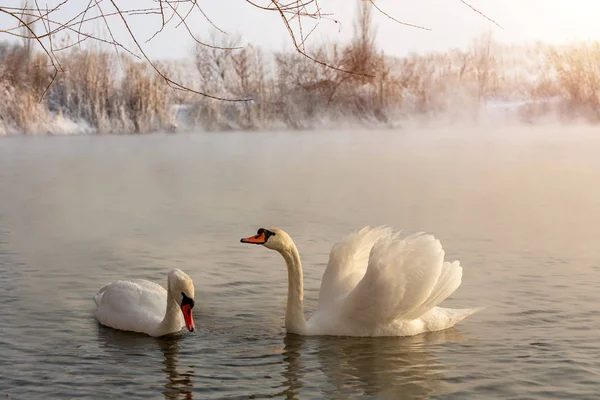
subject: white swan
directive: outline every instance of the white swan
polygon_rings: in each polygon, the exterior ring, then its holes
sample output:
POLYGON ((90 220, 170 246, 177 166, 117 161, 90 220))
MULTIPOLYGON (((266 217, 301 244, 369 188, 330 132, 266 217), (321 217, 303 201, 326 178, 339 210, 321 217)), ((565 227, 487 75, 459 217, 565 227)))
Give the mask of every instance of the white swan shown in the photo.
POLYGON ((195 329, 192 313, 194 305, 194 286, 190 277, 178 268, 169 272, 167 283, 168 290, 153 282, 141 279, 117 281, 101 288, 94 298, 97 307, 94 314, 100 324, 116 329, 143 333, 156 337, 178 332, 185 325, 190 332, 195 329), (183 320, 180 316, 183 312, 183 320))
POLYGON ((347 236, 334 246, 330 254, 329 261, 322 278, 318 308, 309 320, 305 320, 303 308, 303 279, 301 262, 297 248, 288 234, 280 229, 259 229, 255 236, 241 239, 242 243, 260 244, 281 254, 287 264, 288 276, 288 294, 285 321, 286 330, 291 333, 307 335, 366 336, 413 336, 424 332, 445 330, 480 309, 452 309, 435 307, 456 290, 461 283, 462 271, 458 261, 443 262, 444 252, 439 241, 432 236, 420 233, 404 237, 387 227, 366 227, 347 236))

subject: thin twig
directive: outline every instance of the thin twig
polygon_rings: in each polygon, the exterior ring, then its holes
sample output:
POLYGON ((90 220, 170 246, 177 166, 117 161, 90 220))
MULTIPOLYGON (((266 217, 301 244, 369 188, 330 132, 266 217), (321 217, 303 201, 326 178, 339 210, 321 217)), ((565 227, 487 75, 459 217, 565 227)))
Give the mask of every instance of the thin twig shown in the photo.
POLYGON ((480 15, 497 26, 501 29, 505 29, 495 21, 482 12, 477 9, 468 3, 464 0, 460 0, 461 2, 462 3, 472 9, 472 10, 480 15))
POLYGON ((397 19, 393 17, 384 11, 379 7, 376 5, 374 0, 369 0, 369 1, 374 8, 382 14, 388 18, 399 24, 414 28, 430 31, 432 30, 430 29, 422 26, 404 22, 400 21, 397 19))
MULTIPOLYGON (((137 48, 149 64, 167 83, 173 87, 201 95, 205 97, 211 98, 216 100, 238 102, 242 102, 249 101, 252 99, 233 99, 225 98, 213 95, 192 89, 181 84, 171 79, 164 74, 150 59, 146 54, 142 47, 139 43, 136 37, 133 33, 124 15, 119 13, 122 21, 131 38, 134 42, 137 48)), ((115 2, 115 0, 110 0, 113 5, 118 12, 119 8, 115 2)))

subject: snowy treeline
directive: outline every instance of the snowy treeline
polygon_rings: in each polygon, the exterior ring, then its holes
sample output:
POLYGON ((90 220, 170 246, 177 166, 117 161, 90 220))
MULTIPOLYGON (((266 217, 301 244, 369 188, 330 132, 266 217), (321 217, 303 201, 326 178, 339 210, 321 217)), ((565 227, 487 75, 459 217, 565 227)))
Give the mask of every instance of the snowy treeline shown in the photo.
MULTIPOLYGON (((529 46, 510 46, 496 43, 489 34, 478 38, 469 49, 402 57, 388 57, 377 49, 376 36, 370 21, 370 8, 363 6, 359 15, 353 40, 345 44, 325 44, 307 49, 311 56, 327 65, 317 63, 297 53, 268 53, 251 44, 239 50, 221 50, 198 45, 192 59, 159 64, 162 71, 192 87, 222 97, 252 100, 244 102, 222 102, 170 88, 150 66, 129 56, 98 48, 81 49, 74 47, 62 53, 61 64, 65 71, 48 87, 54 73, 43 53, 34 51, 31 46, 0 42, 0 134, 138 133, 182 129, 220 130, 289 128, 294 129, 338 127, 342 124, 369 126, 394 126, 407 120, 420 121, 477 122, 497 104, 510 104, 513 121, 534 122, 549 115, 565 120, 582 119, 592 122, 600 121, 600 43, 579 43, 560 47, 541 44, 529 46)), ((234 47, 240 40, 215 37, 212 42, 225 47, 234 47)))

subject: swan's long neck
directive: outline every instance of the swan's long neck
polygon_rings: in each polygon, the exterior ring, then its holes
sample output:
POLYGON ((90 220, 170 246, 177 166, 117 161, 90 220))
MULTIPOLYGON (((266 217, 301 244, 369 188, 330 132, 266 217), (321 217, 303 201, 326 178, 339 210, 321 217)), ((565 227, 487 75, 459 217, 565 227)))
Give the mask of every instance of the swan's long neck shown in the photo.
POLYGON ((159 332, 172 332, 177 330, 181 328, 180 308, 178 304, 175 299, 175 296, 172 292, 170 288, 171 287, 170 282, 168 282, 167 303, 166 308, 165 315, 158 328, 159 332))
POLYGON ((287 331, 291 333, 301 334, 305 333, 306 327, 306 322, 303 309, 303 278, 302 267, 299 254, 296 247, 293 243, 290 247, 280 252, 284 259, 287 265, 288 275, 288 295, 286 312, 285 317, 285 326, 287 331))

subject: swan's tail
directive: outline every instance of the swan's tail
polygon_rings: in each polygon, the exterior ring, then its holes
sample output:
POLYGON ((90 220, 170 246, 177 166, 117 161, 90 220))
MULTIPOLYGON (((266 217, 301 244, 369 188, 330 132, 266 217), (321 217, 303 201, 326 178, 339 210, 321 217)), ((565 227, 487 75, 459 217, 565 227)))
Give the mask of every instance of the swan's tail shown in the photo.
POLYGON ((459 322, 472 315, 482 310, 486 307, 478 307, 480 308, 460 309, 444 309, 447 313, 450 318, 451 322, 451 326, 453 326, 459 322))
MULTIPOLYGON (((429 297, 422 305, 419 311, 424 314, 435 307, 452 294, 460 285, 462 281, 462 268, 458 260, 451 262, 444 262, 440 276, 429 297)), ((448 318, 449 326, 453 326, 473 314, 484 309, 484 307, 465 309, 453 309, 437 307, 444 311, 448 318)))
POLYGON ((460 285, 462 281, 462 268, 458 260, 451 262, 443 262, 442 269, 440 275, 428 298, 418 307, 417 307, 410 313, 403 318, 410 319, 415 319, 432 309, 443 301, 453 293, 460 285))

